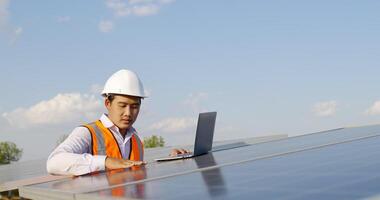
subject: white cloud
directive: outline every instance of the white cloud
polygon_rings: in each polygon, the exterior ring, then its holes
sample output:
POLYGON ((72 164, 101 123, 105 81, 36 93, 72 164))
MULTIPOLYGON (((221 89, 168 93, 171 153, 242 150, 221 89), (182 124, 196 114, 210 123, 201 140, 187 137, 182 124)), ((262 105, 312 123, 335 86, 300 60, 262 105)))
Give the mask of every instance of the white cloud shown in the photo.
POLYGON ((105 20, 101 20, 103 21, 100 21, 98 27, 101 32, 107 33, 112 31, 114 26, 112 21, 105 20))
POLYGON ((126 3, 124 1, 120 0, 106 0, 106 6, 112 10, 115 16, 125 16, 130 14, 131 13, 130 9, 126 3))
POLYGON ((18 108, 10 112, 6 112, 1 115, 14 127, 26 128, 31 126, 42 125, 48 125, 61 124, 69 122, 76 122, 81 121, 85 122, 89 120, 93 120, 97 118, 102 111, 102 105, 100 99, 92 95, 76 93, 66 93, 57 95, 51 99, 46 101, 42 101, 28 108, 18 108))
POLYGON ((166 118, 168 119, 164 119, 151 125, 149 129, 155 131, 167 133, 177 133, 182 132, 190 128, 195 127, 196 123, 196 120, 192 118, 166 118))
POLYGON ((92 86, 91 84, 90 92, 95 95, 100 95, 103 89, 103 86, 98 84, 93 84, 92 86))
POLYGON ((65 23, 71 21, 71 17, 69 16, 60 16, 57 18, 57 22, 61 23, 65 23))
POLYGON ((318 116, 324 117, 331 116, 335 114, 337 109, 337 105, 338 105, 336 101, 327 101, 325 102, 320 102, 316 103, 313 107, 313 113, 318 116))
POLYGON ((380 114, 380 101, 375 101, 377 102, 374 102, 372 106, 364 112, 367 114, 370 115, 376 115, 380 114))
POLYGON ((9 4, 9 0, 0 0, 0 28, 2 28, 7 25, 8 21, 9 13, 8 8, 9 4))
POLYGON ((169 4, 175 2, 175 0, 160 0, 158 1, 162 4, 169 4))
POLYGON ((147 5, 133 6, 132 9, 132 13, 137 16, 147 16, 157 14, 159 10, 159 6, 153 4, 149 4, 147 5))
POLYGON ((17 35, 20 35, 22 33, 23 29, 22 27, 17 27, 19 28, 16 28, 14 32, 16 36, 17 35))
POLYGON ((23 28, 22 27, 18 27, 16 28, 11 32, 10 36, 11 40, 10 38, 10 44, 13 44, 11 45, 15 44, 22 33, 23 32, 23 28))
POLYGON ((106 6, 113 12, 115 16, 120 17, 129 16, 127 15, 142 16, 148 16, 157 14, 162 6, 166 4, 169 4, 174 2, 174 0, 128 0, 130 1, 124 0, 106 0, 106 6))
POLYGON ((186 106, 191 108, 195 111, 198 112, 202 111, 202 105, 201 107, 202 102, 203 102, 208 99, 209 94, 202 92, 198 92, 200 93, 192 93, 188 95, 187 99, 184 100, 183 103, 186 106))
POLYGON ((11 44, 14 44, 17 40, 18 38, 21 34, 23 30, 21 27, 14 28, 14 27, 9 24, 9 19, 10 13, 8 9, 10 0, 0 0, 0 32, 1 32, 5 33, 7 37, 8 37, 11 44))
POLYGON ((150 3, 151 3, 155 0, 129 0, 128 3, 133 5, 134 4, 150 3))

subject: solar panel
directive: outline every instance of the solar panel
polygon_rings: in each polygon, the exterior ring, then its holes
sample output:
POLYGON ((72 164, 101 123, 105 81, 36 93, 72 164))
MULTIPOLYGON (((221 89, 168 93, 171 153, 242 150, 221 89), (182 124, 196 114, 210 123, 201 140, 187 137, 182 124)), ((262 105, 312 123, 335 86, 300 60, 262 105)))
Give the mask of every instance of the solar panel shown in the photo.
MULTIPOLYGON (((29 185, 67 178, 66 176, 55 176, 47 175, 45 170, 46 160, 42 159, 43 160, 36 160, 20 162, 12 163, 14 164, 0 166, 0 192, 14 190, 20 187, 25 185, 29 185)), ((215 150, 220 150, 228 148, 235 148, 244 145, 274 140, 287 137, 286 135, 273 135, 269 136, 257 137, 252 138, 240 139, 229 141, 215 142, 215 150)), ((146 149, 145 153, 145 157, 148 162, 153 160, 158 157, 162 157, 168 154, 168 152, 174 147, 164 147, 162 148, 146 149)), ((192 146, 181 147, 183 148, 192 149, 192 146)))
POLYGON ((46 182, 52 180, 63 179, 67 177, 59 176, 51 176, 46 173, 46 160, 45 159, 41 160, 27 161, 13 163, 8 165, 4 165, 0 166, 0 192, 12 190, 17 189, 21 185, 26 185, 39 183, 46 182))
POLYGON ((85 193, 128 185, 134 185, 149 181, 170 177, 194 173, 212 168, 217 168, 227 165, 236 164, 246 160, 246 162, 284 155, 291 153, 303 151, 351 141, 363 138, 372 137, 380 134, 380 126, 370 126, 366 127, 340 129, 323 132, 285 139, 264 143, 221 151, 217 151, 213 153, 193 159, 175 161, 164 163, 152 163, 140 169, 135 170, 129 169, 117 172, 111 175, 107 172, 100 173, 92 175, 81 176, 70 180, 54 181, 46 183, 33 185, 20 188, 21 195, 28 198, 36 198, 36 196, 29 196, 32 194, 41 194, 52 197, 60 196, 62 198, 72 199, 77 194, 85 193), (135 176, 136 173, 145 174, 142 176, 135 176), (212 155, 213 162, 210 161, 212 155), (119 181, 114 181, 116 179, 119 181))
MULTIPOLYGON (((0 192, 12 190, 16 189, 21 186, 35 184, 40 183, 66 178, 66 177, 51 176, 47 174, 46 169, 46 159, 42 159, 40 160, 36 160, 19 162, 13 163, 9 165, 4 165, 0 166, 0 192)), ((271 141, 278 139, 286 138, 286 135, 273 135, 269 136, 266 136, 224 141, 219 142, 215 142, 213 150, 222 150, 228 148, 235 148, 241 146, 245 146, 249 144, 271 141)), ((163 147, 159 148, 145 149, 145 161, 152 162, 155 158, 167 156, 169 151, 174 147, 163 147)), ((182 148, 193 149, 192 144, 187 146, 182 146, 182 148)))
POLYGON ((32 161, 16 162, 11 164, 5 165, 0 165, 0 183, 4 183, 5 182, 19 180, 25 178, 31 178, 35 176, 36 174, 41 175, 45 173, 46 173, 46 160, 34 160, 36 161, 32 161))
POLYGON ((212 198, 231 199, 352 199, 378 197, 380 193, 379 187, 380 183, 380 150, 380 136, 364 139, 285 155, 266 159, 247 162, 205 170, 199 172, 139 183, 134 185, 130 185, 97 191, 87 194, 79 194, 75 197, 82 200, 91 199, 107 199, 119 197, 129 198, 164 199, 208 199, 212 198), (115 193, 115 190, 123 191, 126 193, 115 193))

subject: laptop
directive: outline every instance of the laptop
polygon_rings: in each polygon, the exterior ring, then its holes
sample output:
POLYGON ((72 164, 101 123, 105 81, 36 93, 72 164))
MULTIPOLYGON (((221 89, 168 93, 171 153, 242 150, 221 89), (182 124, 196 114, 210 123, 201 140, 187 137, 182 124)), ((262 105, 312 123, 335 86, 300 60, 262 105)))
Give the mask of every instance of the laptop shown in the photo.
POLYGON ((193 153, 186 154, 182 154, 172 157, 168 157, 155 159, 156 162, 175 160, 189 158, 206 154, 212 149, 213 138, 216 118, 217 112, 207 112, 205 113, 201 113, 199 114, 195 140, 194 149, 193 153))

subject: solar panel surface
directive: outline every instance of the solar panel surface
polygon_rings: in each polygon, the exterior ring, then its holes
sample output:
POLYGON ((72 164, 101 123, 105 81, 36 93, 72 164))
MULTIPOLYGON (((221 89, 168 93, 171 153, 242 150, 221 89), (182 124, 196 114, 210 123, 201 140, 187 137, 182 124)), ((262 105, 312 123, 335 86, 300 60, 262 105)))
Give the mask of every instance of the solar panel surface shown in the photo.
POLYGON ((139 183, 135 185, 131 185, 98 191, 87 194, 77 195, 77 199, 105 199, 122 196, 128 198, 163 199, 275 199, 362 199, 380 196, 380 170, 380 159, 380 136, 376 137, 364 139, 285 155, 261 160, 253 161, 211 169, 189 174, 139 183), (114 193, 118 190, 125 193, 114 193))
MULTIPOLYGON (((212 154, 199 157, 195 159, 181 160, 164 163, 152 163, 140 169, 128 169, 110 174, 109 172, 83 176, 75 178, 70 180, 56 181, 28 186, 20 188, 20 192, 24 197, 35 198, 42 194, 46 197, 57 197, 71 199, 75 198, 78 194, 99 191, 107 191, 111 188, 129 187, 126 185, 133 185, 130 187, 135 187, 145 182, 161 182, 158 180, 165 178, 183 175, 184 176, 192 176, 187 174, 196 174, 210 168, 218 168, 224 165, 230 165, 239 163, 243 161, 250 161, 267 158, 275 156, 287 155, 288 153, 301 152, 315 148, 319 148, 341 143, 374 136, 380 134, 380 126, 369 126, 367 127, 339 129, 280 140, 221 151, 217 151, 212 154)), ((229 189, 229 178, 227 181, 222 181, 227 185, 225 189, 229 189)), ((341 152, 345 155, 350 155, 346 152, 341 152)), ((236 170, 240 171, 238 167, 236 170)), ((193 185, 191 181, 189 184, 193 185)))
MULTIPOLYGON (((13 190, 25 185, 28 185, 46 182, 59 179, 63 179, 66 177, 62 177, 52 176, 48 175, 46 171, 46 159, 37 160, 18 162, 7 165, 0 166, 0 192, 4 191, 13 190)), ((219 141, 215 142, 214 146, 213 151, 222 150, 228 148, 234 148, 262 142, 271 141, 278 139, 286 138, 288 135, 269 135, 271 136, 266 136, 224 141, 219 141)), ((163 148, 145 149, 145 161, 152 162, 155 158, 167 156, 168 152, 174 147, 161 147, 163 148)), ((180 148, 193 149, 192 145, 187 146, 182 146, 180 148)))

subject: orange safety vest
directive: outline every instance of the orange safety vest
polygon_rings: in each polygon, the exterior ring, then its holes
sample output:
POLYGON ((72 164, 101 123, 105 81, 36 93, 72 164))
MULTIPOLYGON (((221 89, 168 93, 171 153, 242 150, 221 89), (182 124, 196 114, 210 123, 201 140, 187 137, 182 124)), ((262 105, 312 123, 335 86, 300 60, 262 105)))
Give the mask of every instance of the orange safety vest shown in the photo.
MULTIPOLYGON (((92 155, 106 155, 113 158, 122 158, 122 154, 119 146, 116 139, 110 130, 103 125, 100 120, 84 125, 91 133, 92 145, 92 155)), ((137 135, 133 134, 131 138, 131 142, 130 153, 128 159, 135 161, 143 161, 143 155, 144 153, 143 144, 137 135)))

